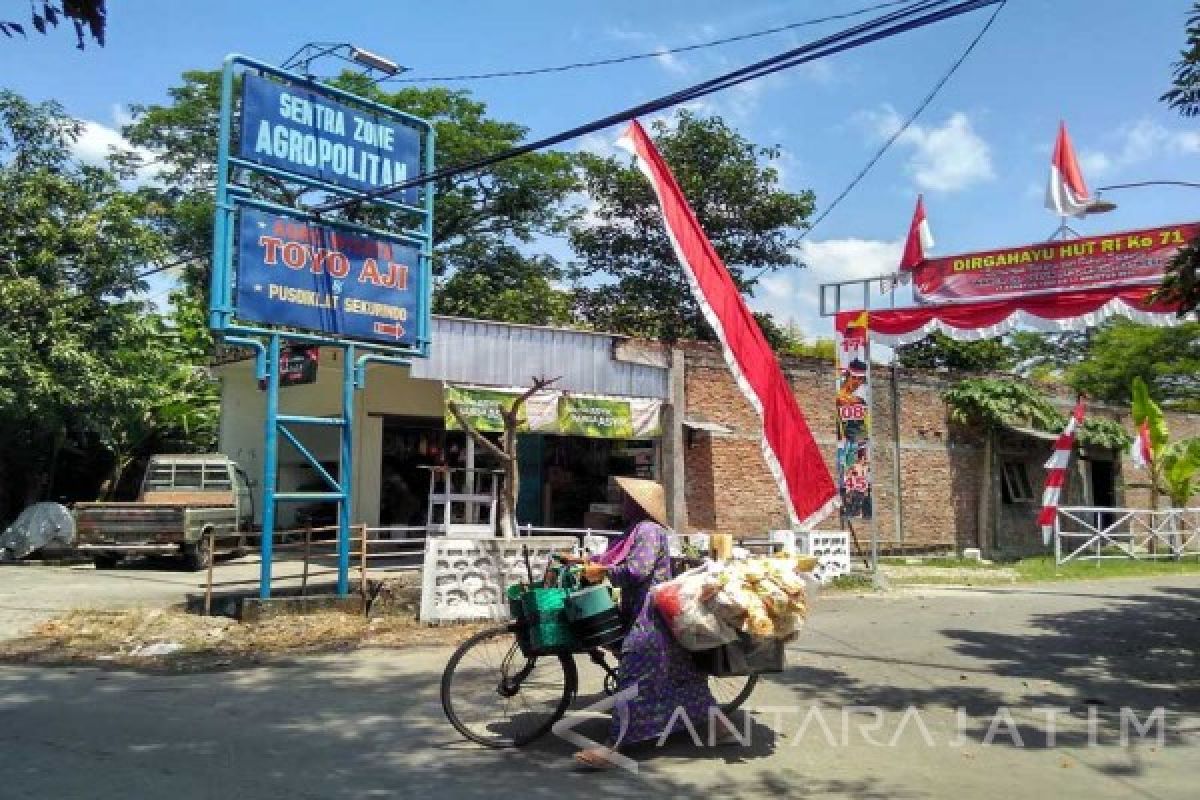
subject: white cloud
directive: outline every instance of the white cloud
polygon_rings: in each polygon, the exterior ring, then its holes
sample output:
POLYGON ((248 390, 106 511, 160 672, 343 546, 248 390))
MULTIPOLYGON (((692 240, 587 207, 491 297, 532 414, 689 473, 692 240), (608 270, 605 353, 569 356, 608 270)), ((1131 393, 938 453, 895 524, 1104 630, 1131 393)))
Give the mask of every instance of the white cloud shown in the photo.
POLYGON ((690 71, 688 65, 678 58, 664 46, 660 44, 655 50, 657 54, 654 59, 662 68, 668 72, 679 75, 685 74, 690 71))
MULTIPOLYGON (((974 129, 967 114, 963 112, 954 112, 940 126, 927 126, 915 123, 901 133, 896 144, 909 149, 910 153, 905 168, 919 188, 932 191, 947 192, 961 191, 976 184, 994 179, 995 175, 989 145, 974 129)), ((893 107, 885 105, 881 110, 861 112, 855 116, 859 124, 865 126, 874 138, 882 140, 891 137, 901 130, 903 121, 893 107)))
POLYGON ((1114 145, 1109 151, 1093 150, 1082 150, 1080 154, 1081 167, 1085 177, 1099 177, 1166 156, 1186 156, 1200 154, 1200 133, 1182 130, 1172 130, 1152 120, 1146 118, 1124 125, 1116 132, 1114 145))
POLYGON ((895 272, 903 249, 903 240, 888 241, 852 238, 819 241, 804 240, 796 253, 807 268, 766 276, 760 281, 757 294, 749 303, 757 311, 767 311, 782 323, 795 322, 807 336, 829 338, 833 322, 819 317, 819 284, 877 276, 895 272))
POLYGON ((96 166, 104 166, 113 151, 132 151, 142 156, 144 162, 134 179, 133 183, 148 183, 156 178, 159 170, 156 164, 156 156, 154 152, 146 148, 132 146, 117 129, 133 119, 122 106, 114 106, 113 111, 116 128, 91 120, 81 120, 82 130, 72 147, 72 153, 78 160, 86 164, 96 166))

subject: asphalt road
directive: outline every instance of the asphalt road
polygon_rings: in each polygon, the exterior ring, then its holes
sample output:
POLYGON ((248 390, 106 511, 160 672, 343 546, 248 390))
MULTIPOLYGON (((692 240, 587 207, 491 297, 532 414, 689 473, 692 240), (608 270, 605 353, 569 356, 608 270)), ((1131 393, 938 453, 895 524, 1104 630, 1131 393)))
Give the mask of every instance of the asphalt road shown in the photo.
MULTIPOLYGON (((569 764, 570 745, 551 736, 521 751, 488 751, 462 741, 443 719, 438 702, 438 680, 449 650, 370 651, 299 658, 284 665, 201 675, 159 676, 98 670, 0 667, 0 795, 6 798, 373 798, 377 797, 490 798, 770 797, 919 798, 1192 798, 1200 781, 1200 580, 1176 578, 1061 584, 982 590, 934 590, 878 597, 824 597, 808 629, 789 654, 789 667, 755 691, 749 746, 698 748, 686 736, 633 751, 638 773, 578 774, 569 764), (1163 708, 1162 739, 1127 726, 1128 742, 1120 743, 1121 707, 1131 708, 1142 724, 1156 708, 1163 708), (1048 744, 1050 717, 1055 721, 1055 743, 1048 744), (1070 709, 1056 714, 1034 711, 1046 707, 1070 709)), ((585 734, 603 736, 604 720, 596 717, 580 727, 585 734)), ((598 690, 598 679, 588 673, 583 690, 598 690)))

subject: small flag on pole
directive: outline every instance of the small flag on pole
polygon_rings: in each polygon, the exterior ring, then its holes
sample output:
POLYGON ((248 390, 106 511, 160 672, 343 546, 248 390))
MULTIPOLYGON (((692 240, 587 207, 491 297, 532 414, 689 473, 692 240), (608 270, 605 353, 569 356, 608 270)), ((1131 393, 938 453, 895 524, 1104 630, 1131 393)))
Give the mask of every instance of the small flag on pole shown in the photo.
POLYGON ((900 264, 900 269, 902 273, 910 272, 922 264, 926 259, 925 251, 934 247, 934 241, 926 215, 922 195, 918 195, 917 201, 900 264))
POLYGON ((1093 201, 1082 175, 1075 152, 1064 122, 1061 121, 1051 161, 1051 166, 1045 201, 1046 207, 1061 217, 1083 217, 1093 201))
POLYGON ((1047 473, 1043 496, 1042 509, 1038 518, 1038 523, 1041 527, 1044 544, 1048 546, 1051 542, 1062 489, 1066 483, 1070 458, 1073 451, 1076 431, 1083 421, 1085 410, 1084 400, 1081 396, 1064 429, 1056 441, 1054 453, 1045 465, 1047 473))
POLYGON ((1143 421, 1131 445, 1130 456, 1135 467, 1142 469, 1148 468, 1152 459, 1152 453, 1148 422, 1143 421))

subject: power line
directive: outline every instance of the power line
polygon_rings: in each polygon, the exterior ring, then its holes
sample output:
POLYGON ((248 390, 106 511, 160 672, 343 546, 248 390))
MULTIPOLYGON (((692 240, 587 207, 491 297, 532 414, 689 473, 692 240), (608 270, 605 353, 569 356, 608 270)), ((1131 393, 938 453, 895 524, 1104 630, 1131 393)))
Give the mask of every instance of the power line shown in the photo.
POLYGON ((318 214, 386 196, 402 190, 447 179, 462 174, 479 172, 494 164, 551 146, 720 91, 773 73, 913 30, 972 11, 1001 3, 1006 0, 964 0, 951 5, 951 0, 926 0, 872 20, 673 93, 557 134, 473 161, 447 167, 402 182, 365 192, 355 197, 328 202, 309 209, 318 214))
POLYGON ((799 238, 803 239, 833 211, 849 193, 853 191, 891 147, 927 108, 950 79, 966 60, 987 33, 1008 0, 1002 0, 990 17, 959 57, 942 76, 898 129, 894 131, 863 167, 799 238))
POLYGON ((401 78, 397 77, 385 78, 382 82, 409 84, 436 82, 456 82, 557 73, 581 69, 619 64, 711 48, 731 43, 754 39, 837 20, 847 19, 892 7, 907 4, 913 0, 892 0, 840 14, 805 20, 762 30, 717 39, 690 45, 658 49, 653 51, 545 67, 472 74, 431 77, 401 78))

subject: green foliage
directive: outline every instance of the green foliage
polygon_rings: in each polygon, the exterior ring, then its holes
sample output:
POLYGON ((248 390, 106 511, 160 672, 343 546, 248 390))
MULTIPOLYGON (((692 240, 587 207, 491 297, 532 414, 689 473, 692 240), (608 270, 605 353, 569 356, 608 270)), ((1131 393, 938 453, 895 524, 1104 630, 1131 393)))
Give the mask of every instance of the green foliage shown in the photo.
MULTIPOLYGON (((569 155, 545 151, 502 162, 483 173, 446 180, 436 185, 434 272, 453 279, 459 269, 465 273, 437 305, 443 313, 460 313, 466 298, 478 298, 482 289, 503 285, 506 299, 477 304, 472 316, 543 323, 562 322, 561 298, 551 290, 549 273, 542 282, 529 277, 547 270, 547 258, 518 254, 539 235, 563 233, 570 213, 563 200, 579 186, 569 155), (513 259, 527 257, 529 264, 519 269, 513 259), (529 288, 533 297, 521 297, 522 288, 529 288), (549 316, 537 319, 538 308, 549 316), (513 282, 516 273, 526 276, 513 282)), ((190 262, 186 283, 190 292, 202 298, 208 286, 207 266, 211 240, 220 80, 219 71, 185 71, 180 84, 171 88, 167 105, 133 105, 135 121, 123 130, 130 142, 155 152, 163 169, 163 188, 143 188, 158 211, 157 222, 172 243, 172 251, 190 262)), ((342 88, 431 121, 437 133, 435 168, 458 164, 513 147, 526 139, 527 128, 489 117, 486 105, 465 92, 439 88, 406 88, 390 93, 359 74, 346 72, 332 82, 342 88)), ((407 228, 405 216, 365 209, 344 214, 350 218, 385 228, 407 228)), ((285 205, 295 205, 298 188, 275 181, 262 181, 259 187, 285 205)))
MULTIPOLYGON (((120 470, 146 446, 171 439, 181 449, 209 444, 213 428, 215 387, 191 367, 195 353, 180 345, 170 328, 130 296, 142 287, 136 273, 145 263, 159 260, 165 248, 161 234, 145 222, 147 208, 142 195, 122 188, 120 170, 81 165, 69 153, 81 127, 53 103, 34 105, 10 92, 0 92, 0 272, 4 277, 0 285, 0 518, 6 518, 28 502, 48 496, 56 471, 88 476, 93 489, 101 476, 119 477, 120 470)), ((87 493, 80 485, 68 485, 64 491, 87 493)))
POLYGON ((1200 492, 1200 438, 1192 438, 1178 442, 1166 447, 1160 458, 1163 487, 1171 500, 1173 507, 1180 508, 1186 507, 1192 497, 1200 492))
POLYGON ((1178 304, 1179 308, 1177 314, 1181 318, 1194 313, 1200 304, 1200 239, 1193 239, 1173 256, 1166 269, 1161 287, 1155 294, 1155 298, 1168 302, 1178 304))
POLYGON ((1068 385, 1094 399, 1114 405, 1125 405, 1131 402, 1130 389, 1135 378, 1143 379, 1151 397, 1169 408, 1200 410, 1200 323, 1187 323, 1172 327, 1152 327, 1117 318, 1109 321, 1094 332, 1088 345, 1086 357, 1066 369, 1068 385))
POLYGON ((1140 428, 1143 423, 1147 423, 1152 456, 1156 461, 1170 438, 1165 416, 1161 408, 1151 397, 1146 382, 1138 375, 1132 382, 1132 393, 1131 412, 1135 428, 1140 428))
MULTIPOLYGON (((30 0, 30 18, 33 29, 46 36, 51 28, 57 28, 62 20, 69 20, 73 25, 76 35, 78 49, 83 50, 89 37, 99 45, 104 47, 107 19, 106 0, 62 0, 56 3, 49 0, 30 0)), ((8 38, 13 38, 13 34, 26 35, 25 27, 20 23, 7 20, 0 20, 0 32, 8 38)))
POLYGON ((980 372, 987 371, 1004 371, 1013 367, 1016 362, 1012 349, 1000 339, 988 339, 972 342, 957 341, 940 332, 935 332, 932 336, 898 349, 897 356, 901 365, 909 368, 946 369, 980 372))
POLYGON ((1050 431, 1062 428, 1064 416, 1040 391, 1026 383, 1014 380, 983 378, 972 378, 961 381, 942 395, 949 408, 952 421, 964 424, 981 424, 989 429, 1007 425, 1017 425, 1050 431))
POLYGON ((434 310, 439 314, 537 325, 565 325, 571 321, 571 297, 569 292, 555 288, 554 282, 561 279, 561 270, 553 260, 547 257, 526 257, 515 248, 504 246, 484 263, 462 265, 434 294, 434 310))
MULTIPOLYGON (((1185 117, 1194 117, 1200 114, 1200 2, 1194 2, 1186 24, 1186 44, 1173 68, 1172 88, 1161 97, 1162 101, 1185 117)), ((1179 313, 1181 317, 1195 311, 1200 303, 1200 280, 1197 276, 1200 265, 1200 242, 1192 241, 1178 252, 1168 266, 1159 295, 1162 299, 1179 303, 1179 313)))
POLYGON ((1084 446, 1104 448, 1122 452, 1128 448, 1132 441, 1132 437, 1119 422, 1106 418, 1090 416, 1085 418, 1084 422, 1078 431, 1077 438, 1084 446))
MULTIPOLYGON (((580 316, 599 329, 668 340, 712 337, 691 294, 663 226, 660 213, 649 182, 626 159, 582 154, 578 160, 585 188, 593 204, 588 215, 573 222, 570 241, 581 261, 574 265, 573 277, 581 282, 578 306, 580 316)), ((654 138, 702 226, 742 292, 752 293, 758 274, 798 265, 794 247, 814 207, 812 192, 793 193, 780 188, 778 172, 768 164, 779 150, 754 146, 719 117, 703 118, 681 110, 670 123, 661 121, 654 124, 654 138)))
POLYGON ((1200 2, 1194 2, 1186 23, 1186 47, 1181 51, 1179 60, 1173 64, 1172 88, 1165 93, 1160 99, 1170 107, 1186 117, 1200 116, 1200 2))

